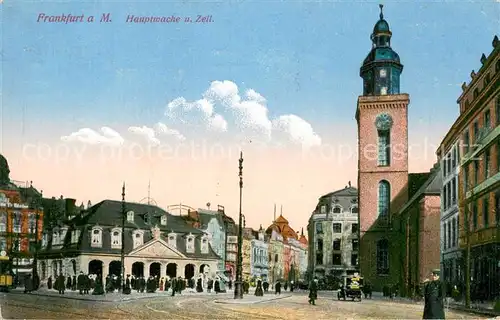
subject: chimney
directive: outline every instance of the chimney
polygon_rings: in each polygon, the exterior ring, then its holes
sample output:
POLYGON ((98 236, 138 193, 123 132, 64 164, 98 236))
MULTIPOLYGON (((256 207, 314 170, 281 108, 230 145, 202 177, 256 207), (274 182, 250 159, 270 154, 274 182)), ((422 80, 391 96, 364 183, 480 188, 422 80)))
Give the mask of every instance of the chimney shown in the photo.
POLYGON ((225 209, 224 206, 220 205, 218 205, 218 207, 217 211, 223 213, 225 213, 225 209))
POLYGON ((66 198, 65 201, 65 209, 66 217, 70 217, 74 215, 75 214, 75 210, 76 204, 75 206, 76 200, 77 199, 66 198))
POLYGON ((348 186, 350 189, 351 185, 351 181, 348 182, 348 186))

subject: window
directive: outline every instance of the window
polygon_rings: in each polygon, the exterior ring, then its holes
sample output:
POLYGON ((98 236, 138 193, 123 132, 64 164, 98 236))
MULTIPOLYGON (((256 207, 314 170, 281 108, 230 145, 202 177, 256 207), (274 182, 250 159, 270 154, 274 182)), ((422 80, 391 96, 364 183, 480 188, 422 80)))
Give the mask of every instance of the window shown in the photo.
POLYGON ((94 227, 91 231, 91 246, 94 247, 101 247, 102 245, 102 228, 98 227, 94 227))
POLYGON ((455 205, 457 202, 457 179, 455 176, 452 181, 452 203, 455 205))
POLYGON ((60 233, 58 229, 57 229, 53 231, 52 238, 52 245, 55 246, 60 244, 60 233))
POLYGON ((352 239, 352 250, 354 251, 358 251, 359 249, 359 240, 357 239, 352 239))
POLYGON ((457 246, 457 222, 456 218, 453 218, 452 223, 452 246, 455 247, 457 246))
POLYGON ((78 243, 80 231, 78 230, 72 230, 71 233, 71 242, 72 244, 77 243, 78 243))
MULTIPOLYGON (((322 265, 323 263, 323 255, 322 251, 320 254, 319 251, 316 255, 316 264, 318 265, 322 265)), ((276 259, 278 258, 276 255, 276 259)))
POLYGON ((133 237, 133 247, 134 249, 139 247, 143 245, 143 240, 144 232, 141 230, 135 230, 132 235, 133 237))
POLYGON ((497 172, 500 172, 500 141, 498 141, 496 146, 497 162, 497 172))
POLYGON ((444 223, 443 228, 443 242, 444 250, 448 249, 447 236, 447 225, 448 224, 444 223))
POLYGON ((491 158, 491 153, 489 148, 485 151, 484 160, 485 158, 484 169, 484 173, 485 179, 489 178, 490 174, 491 158))
POLYGON ((194 237, 192 236, 188 236, 186 240, 186 251, 189 253, 193 253, 194 251, 194 237))
POLYGON ((388 254, 389 244, 387 240, 384 239, 377 242, 377 273, 381 275, 385 275, 389 274, 389 256, 388 254))
POLYGON ((389 166, 390 164, 390 130, 378 130, 378 165, 381 166, 389 166))
POLYGON ((333 209, 333 213, 341 213, 342 211, 341 207, 337 206, 336 205, 333 209))
POLYGON ((323 204, 320 208, 320 212, 321 214, 325 214, 326 212, 326 206, 324 205, 323 204))
POLYGON ((36 217, 34 213, 29 213, 28 222, 28 232, 32 234, 34 234, 36 230, 36 217))
POLYGON ((1 212, 0 213, 0 232, 6 232, 7 230, 7 212, 3 211, 1 212))
POLYGON ((208 253, 209 251, 209 243, 207 238, 205 237, 204 236, 201 240, 201 252, 204 253, 208 253))
POLYGON ((111 248, 114 249, 121 249, 122 238, 121 231, 120 229, 116 228, 115 228, 111 230, 111 248))
POLYGON ((342 265, 342 257, 341 253, 334 253, 333 256, 333 265, 340 266, 338 265, 342 265))
POLYGON ((469 185, 469 167, 470 166, 466 165, 464 167, 464 191, 467 191, 469 186, 468 183, 469 185))
POLYGON ((488 196, 483 199, 483 218, 484 228, 488 228, 489 226, 489 198, 488 196))
POLYGON ((500 97, 498 97, 496 103, 495 109, 496 119, 496 124, 497 126, 500 125, 500 97))
POLYGON ((317 241, 317 245, 316 250, 319 251, 323 251, 323 241, 322 239, 318 239, 317 241))
POLYGON ((479 169, 480 171, 479 165, 479 161, 475 160, 473 166, 474 164, 474 180, 473 180, 475 185, 477 185, 479 180, 479 169))
POLYGON ((169 234, 168 239, 168 245, 174 247, 175 249, 176 245, 176 238, 177 238, 176 234, 171 234, 173 233, 169 234))
POLYGON ((161 225, 166 225, 167 223, 167 217, 166 215, 162 215, 161 218, 161 225))
POLYGON ((21 213, 17 211, 15 211, 13 217, 13 232, 16 233, 20 233, 21 231, 21 213))
POLYGON ((448 184, 446 184, 443 189, 443 204, 444 210, 447 210, 448 206, 448 184))
POLYGON ((473 98, 476 99, 479 95, 479 91, 477 87, 475 90, 474 88, 473 94, 473 98))
POLYGON ((389 182, 388 182, 384 180, 379 182, 378 199, 378 216, 382 218, 386 218, 389 216, 390 194, 390 187, 389 182))
POLYGON ((356 254, 351 254, 351 266, 357 266, 358 264, 358 255, 356 254))
POLYGON ((148 223, 149 225, 150 221, 149 213, 145 213, 143 216, 144 221, 147 225, 148 223))
POLYGON ((453 147, 452 152, 452 165, 453 169, 456 168, 457 164, 457 148, 455 147, 453 147))
POLYGON ((451 248, 452 246, 451 229, 451 221, 448 221, 447 226, 448 224, 447 229, 447 238, 448 248, 451 248))
POLYGON ((134 222, 134 212, 132 211, 128 211, 127 214, 127 221, 130 222, 134 222))
POLYGON ((499 192, 495 194, 495 210, 496 222, 497 226, 500 225, 500 192, 499 192))
POLYGON ((485 111, 484 116, 484 123, 483 125, 488 131, 491 127, 491 116, 490 111, 489 109, 485 111))
POLYGON ((473 230, 475 230, 477 229, 478 219, 478 211, 477 204, 475 201, 472 205, 472 218, 473 230))
POLYGON ((465 131, 463 138, 463 140, 464 154, 468 153, 470 149, 470 137, 468 129, 467 131, 465 131))
POLYGON ((339 239, 335 239, 333 242, 333 250, 336 251, 340 251, 341 249, 341 240, 339 239))
POLYGON ((21 251, 20 250, 20 240, 19 238, 15 238, 12 243, 12 251, 17 252, 21 251))
POLYGON ((7 241, 5 237, 0 237, 0 251, 6 251, 7 249, 7 241))
POLYGON ((351 226, 351 233, 353 234, 357 234, 359 230, 359 225, 357 223, 353 223, 351 226))
POLYGON ((333 223, 333 233, 342 233, 342 224, 340 223, 333 223))
POLYGON ((351 213, 358 213, 359 211, 358 210, 358 206, 354 206, 352 207, 351 208, 351 213))
POLYGON ((478 121, 475 121, 473 125, 474 140, 474 144, 476 144, 479 137, 479 125, 478 121))
POLYGON ((322 222, 316 222, 315 224, 316 230, 316 234, 323 234, 323 229, 322 222))

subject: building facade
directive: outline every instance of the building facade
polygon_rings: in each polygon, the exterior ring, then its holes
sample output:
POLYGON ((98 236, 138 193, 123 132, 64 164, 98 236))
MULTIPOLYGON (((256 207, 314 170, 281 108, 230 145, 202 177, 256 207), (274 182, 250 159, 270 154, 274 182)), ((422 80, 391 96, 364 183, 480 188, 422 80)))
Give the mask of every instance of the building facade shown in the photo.
POLYGON ((261 225, 259 231, 253 233, 253 238, 251 241, 251 277, 260 277, 267 280, 269 271, 268 263, 269 265, 268 256, 268 245, 265 241, 265 234, 263 229, 261 225))
POLYGON ((273 228, 271 232, 268 236, 268 257, 269 265, 268 263, 269 271, 269 280, 273 285, 279 280, 284 280, 284 267, 283 263, 284 251, 283 236, 279 232, 274 229, 273 228))
POLYGON ((10 180, 10 170, 6 159, 0 154, 0 251, 4 251, 10 258, 12 262, 13 271, 17 276, 19 282, 22 283, 25 275, 33 273, 33 268, 35 261, 37 249, 41 242, 42 236, 44 213, 41 200, 41 194, 31 186, 27 187, 20 186, 10 180))
POLYGON ((320 278, 324 278, 328 275, 339 277, 343 274, 352 274, 358 271, 359 228, 358 215, 358 190, 350 185, 350 184, 343 189, 335 191, 320 197, 318 203, 309 220, 308 230, 309 240, 309 261, 308 270, 314 276, 320 278))
POLYGON ((108 275, 121 275, 122 228, 121 223, 123 206, 127 214, 124 229, 125 273, 136 276, 181 277, 189 279, 201 273, 213 276, 215 275, 220 258, 211 248, 207 234, 186 224, 182 217, 172 215, 158 207, 150 205, 109 200, 104 200, 84 211, 76 217, 61 224, 58 230, 52 230, 44 240, 39 256, 39 268, 42 280, 62 274, 69 276, 77 275, 81 270, 85 273, 107 276, 108 275))
POLYGON ((252 254, 252 249, 251 242, 252 238, 247 236, 243 236, 242 247, 242 273, 243 279, 250 279, 252 276, 251 268, 252 254))
POLYGON ((440 239, 441 249, 441 262, 442 278, 445 282, 457 285, 463 281, 463 272, 461 265, 463 264, 461 251, 458 244, 459 234, 459 199, 458 195, 459 191, 460 153, 460 141, 457 135, 451 141, 449 137, 444 140, 437 152, 438 160, 439 160, 443 178, 441 190, 441 235, 440 239))
POLYGON ((500 278, 500 106, 500 42, 496 35, 492 43, 493 49, 487 58, 483 53, 480 60, 481 66, 478 72, 471 71, 471 83, 462 85, 463 92, 457 101, 460 107, 460 115, 451 128, 449 135, 449 140, 455 140, 457 136, 461 138, 462 145, 461 149, 459 179, 459 226, 460 232, 459 245, 462 250, 471 247, 471 263, 470 267, 472 283, 472 295, 478 294, 482 287, 489 294, 486 298, 491 299, 499 294, 500 278))
POLYGON ((420 286, 433 270, 440 267, 440 236, 441 204, 442 173, 436 164, 430 173, 409 174, 409 183, 408 192, 410 199, 394 217, 392 225, 394 230, 399 233, 398 243, 400 251, 396 253, 400 258, 401 264, 393 266, 401 268, 400 279, 390 279, 390 285, 400 284, 399 289, 402 296, 412 297, 419 293, 420 286))

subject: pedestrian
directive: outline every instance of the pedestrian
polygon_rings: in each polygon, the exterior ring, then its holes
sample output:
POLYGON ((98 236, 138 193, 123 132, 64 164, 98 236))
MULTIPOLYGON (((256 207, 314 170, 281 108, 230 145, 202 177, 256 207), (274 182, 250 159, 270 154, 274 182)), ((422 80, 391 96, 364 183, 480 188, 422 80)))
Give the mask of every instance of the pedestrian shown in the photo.
POLYGON ((59 294, 64 294, 65 290, 65 277, 61 274, 60 274, 57 279, 56 282, 56 289, 57 289, 59 294))
POLYGON ((208 293, 211 293, 214 283, 213 279, 210 278, 208 281, 207 285, 207 289, 208 293))
POLYGON ((281 284, 279 280, 278 283, 277 281, 274 287, 275 287, 275 294, 280 295, 281 293, 281 284))
POLYGON ((24 282, 25 288, 24 293, 31 293, 33 289, 33 280, 31 276, 31 274, 28 274, 25 279, 25 284, 24 282))
POLYGON ((197 279, 196 284, 196 292, 200 293, 203 292, 202 283, 202 278, 200 274, 200 277, 197 279))
POLYGON ((426 279, 424 282, 424 290, 425 304, 424 308, 423 319, 445 319, 442 282, 439 280, 440 272, 439 268, 432 271, 431 278, 433 280, 426 279))
POLYGON ((262 283, 261 279, 258 279, 257 282, 257 284, 255 292, 255 296, 263 296, 263 292, 262 283))
POLYGON ((315 305, 315 300, 317 300, 317 296, 318 280, 317 278, 314 278, 314 280, 312 280, 309 286, 309 304, 315 305))

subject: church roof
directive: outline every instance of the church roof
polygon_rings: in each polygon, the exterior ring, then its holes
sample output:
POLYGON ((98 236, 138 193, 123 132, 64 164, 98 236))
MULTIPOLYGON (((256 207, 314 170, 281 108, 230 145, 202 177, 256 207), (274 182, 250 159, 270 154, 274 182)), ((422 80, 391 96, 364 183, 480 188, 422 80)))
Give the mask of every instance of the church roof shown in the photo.
POLYGON ((287 224, 289 223, 287 219, 285 219, 280 213, 280 216, 276 219, 275 223, 280 223, 287 224))
POLYGON ((423 174, 419 177, 427 177, 424 181, 413 195, 409 195, 410 198, 404 206, 400 209, 400 213, 404 212, 408 208, 416 201, 427 195, 441 195, 442 177, 442 173, 439 167, 435 167, 431 172, 423 174))

